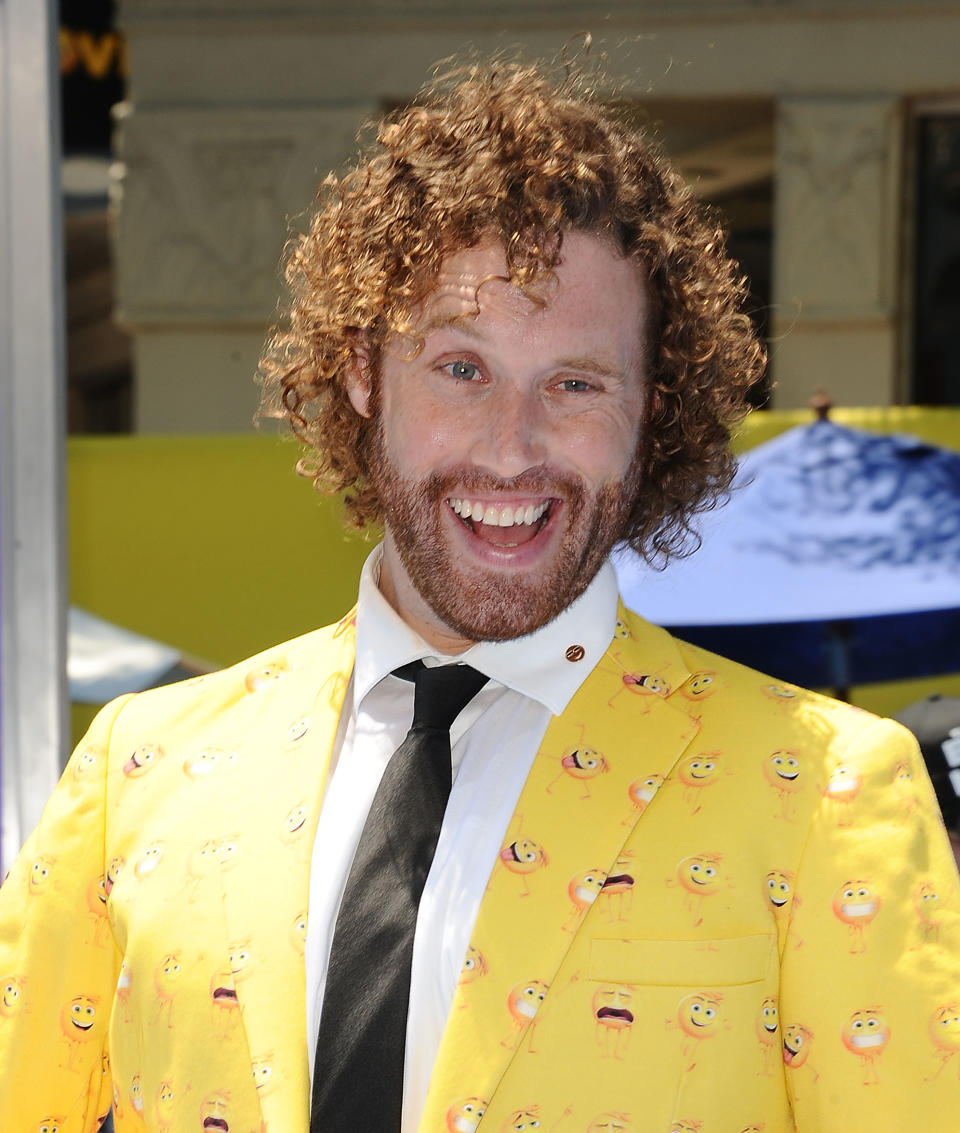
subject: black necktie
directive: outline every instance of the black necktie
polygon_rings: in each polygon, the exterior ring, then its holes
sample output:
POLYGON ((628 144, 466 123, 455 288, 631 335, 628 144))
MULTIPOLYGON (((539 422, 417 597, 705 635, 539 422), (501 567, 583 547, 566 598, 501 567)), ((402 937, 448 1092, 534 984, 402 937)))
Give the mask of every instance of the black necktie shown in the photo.
POLYGON ((357 1133, 360 1129, 391 1133, 400 1130, 406 1029, 413 941, 420 898, 432 862, 451 785, 450 725, 488 679, 468 666, 455 664, 428 668, 418 661, 396 670, 396 675, 415 682, 414 713, 411 729, 389 761, 375 795, 350 870, 335 928, 318 1032, 310 1126, 311 1133, 357 1133))

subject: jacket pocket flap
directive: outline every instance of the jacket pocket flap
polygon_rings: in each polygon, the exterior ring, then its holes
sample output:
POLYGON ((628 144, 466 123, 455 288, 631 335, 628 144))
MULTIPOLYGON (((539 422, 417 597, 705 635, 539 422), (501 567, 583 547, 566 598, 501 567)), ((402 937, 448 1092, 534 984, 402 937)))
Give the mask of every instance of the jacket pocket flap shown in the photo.
POLYGON ((765 979, 775 952, 773 933, 715 940, 594 939, 591 946, 589 978, 596 981, 651 986, 729 986, 759 982, 765 979))

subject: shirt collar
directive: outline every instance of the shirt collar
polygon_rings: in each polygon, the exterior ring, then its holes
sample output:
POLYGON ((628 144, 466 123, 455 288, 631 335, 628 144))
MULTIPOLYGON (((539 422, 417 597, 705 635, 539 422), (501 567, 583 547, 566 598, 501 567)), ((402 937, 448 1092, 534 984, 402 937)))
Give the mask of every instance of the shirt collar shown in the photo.
POLYGON ((378 682, 400 665, 422 658, 444 662, 463 661, 499 683, 543 704, 553 715, 559 715, 605 652, 615 632, 618 604, 618 589, 615 572, 607 560, 582 595, 548 624, 526 636, 502 642, 479 642, 456 658, 439 654, 408 626, 384 598, 378 587, 382 545, 370 552, 360 576, 356 630, 356 661, 353 685, 355 710, 378 682))

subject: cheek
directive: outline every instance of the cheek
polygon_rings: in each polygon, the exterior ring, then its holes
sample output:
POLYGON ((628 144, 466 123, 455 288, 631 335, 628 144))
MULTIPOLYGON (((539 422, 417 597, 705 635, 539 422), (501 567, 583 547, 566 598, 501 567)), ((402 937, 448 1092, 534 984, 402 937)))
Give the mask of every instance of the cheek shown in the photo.
POLYGON ((551 447, 553 457, 576 470, 583 479, 596 486, 624 481, 638 453, 638 425, 625 414, 611 414, 599 414, 594 417, 564 423, 556 428, 551 447))
POLYGON ((389 423, 382 425, 386 455, 394 467, 413 475, 432 471, 440 464, 451 462, 468 449, 467 429, 463 418, 450 417, 435 407, 422 403, 420 407, 397 406, 392 409, 386 404, 381 421, 389 423))

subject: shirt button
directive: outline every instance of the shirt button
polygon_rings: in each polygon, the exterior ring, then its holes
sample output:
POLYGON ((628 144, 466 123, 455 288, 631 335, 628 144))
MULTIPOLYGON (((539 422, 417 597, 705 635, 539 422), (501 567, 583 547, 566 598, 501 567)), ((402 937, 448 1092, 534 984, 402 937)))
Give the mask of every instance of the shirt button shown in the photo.
POLYGON ((585 650, 582 645, 574 644, 568 647, 565 652, 566 659, 571 662, 578 662, 584 658, 585 654, 585 650))

